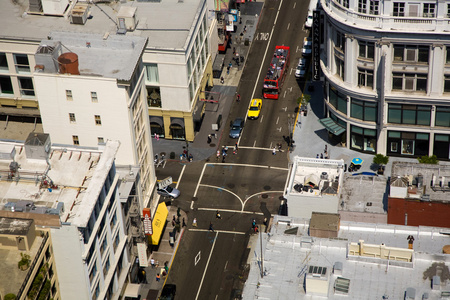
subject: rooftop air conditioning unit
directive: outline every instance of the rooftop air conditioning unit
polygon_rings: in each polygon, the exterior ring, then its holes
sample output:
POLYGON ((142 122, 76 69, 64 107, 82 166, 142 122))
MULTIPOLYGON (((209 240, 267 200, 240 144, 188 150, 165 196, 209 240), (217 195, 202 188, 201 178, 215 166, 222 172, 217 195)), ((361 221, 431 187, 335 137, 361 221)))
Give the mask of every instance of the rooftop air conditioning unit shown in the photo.
POLYGON ((84 25, 89 15, 89 5, 84 3, 77 3, 73 8, 70 14, 70 20, 71 24, 75 24, 84 25))

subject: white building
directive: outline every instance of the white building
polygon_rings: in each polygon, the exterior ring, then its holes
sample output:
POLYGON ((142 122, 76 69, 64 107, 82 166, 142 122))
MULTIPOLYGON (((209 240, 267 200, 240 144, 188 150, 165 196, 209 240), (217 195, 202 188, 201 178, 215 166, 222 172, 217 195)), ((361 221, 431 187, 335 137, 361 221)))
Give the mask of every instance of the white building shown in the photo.
POLYGON ((284 196, 287 200, 287 215, 299 218, 311 218, 311 212, 337 213, 339 206, 339 198, 343 181, 344 171, 344 160, 319 159, 300 157, 296 156, 293 161, 287 181, 284 196))
POLYGON ((2 204, 1 209, 12 211, 16 218, 30 218, 34 215, 44 215, 49 218, 39 220, 51 228, 50 233, 55 270, 59 283, 60 299, 118 299, 128 274, 131 264, 130 254, 127 250, 127 238, 124 221, 125 213, 122 209, 118 188, 120 182, 119 175, 116 171, 115 158, 121 143, 117 141, 107 141, 103 151, 87 150, 79 148, 58 148, 50 146, 48 134, 37 134, 28 139, 39 143, 15 144, 1 143, 0 171, 2 175, 0 181, 0 197, 8 201, 2 204), (55 217, 60 225, 54 226, 55 217))
MULTIPOLYGON (((390 1, 354 0, 321 0, 322 15, 316 24, 320 25, 313 32, 322 43, 320 51, 320 68, 325 79, 324 94, 327 116, 345 130, 343 140, 348 148, 363 152, 412 157, 435 154, 439 159, 449 160, 450 156, 450 38, 448 32, 450 5, 449 1, 390 1)), ((332 124, 329 119, 323 121, 329 131, 333 133, 332 124)))
MULTIPOLYGON (((166 0, 160 2, 114 1, 103 3, 91 3, 65 0, 53 1, 29 1, 19 2, 5 1, 0 12, 0 25, 3 29, 0 35, 0 105, 4 114, 38 116, 43 113, 39 103, 39 95, 36 94, 34 78, 36 62, 34 56, 41 41, 53 31, 59 31, 98 34, 102 36, 123 35, 140 36, 149 40, 143 55, 146 73, 144 77, 146 87, 145 96, 148 102, 152 132, 166 138, 194 140, 194 119, 199 120, 204 110, 204 106, 205 90, 212 85, 212 59, 217 51, 218 40, 213 0, 202 0, 188 1, 166 0)), ((79 142, 82 147, 88 140, 79 142)), ((55 137, 54 142, 61 143, 55 137)))

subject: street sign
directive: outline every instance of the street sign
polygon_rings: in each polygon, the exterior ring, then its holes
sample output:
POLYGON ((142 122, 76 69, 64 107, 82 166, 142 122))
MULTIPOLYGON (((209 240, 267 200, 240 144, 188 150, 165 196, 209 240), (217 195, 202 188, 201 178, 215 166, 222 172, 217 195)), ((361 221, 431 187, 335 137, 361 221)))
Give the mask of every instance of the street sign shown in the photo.
POLYGON ((144 234, 147 235, 152 235, 153 233, 152 225, 151 214, 150 208, 145 208, 143 209, 143 213, 144 221, 143 219, 144 230, 144 234))
POLYGON ((140 267, 148 267, 148 262, 146 250, 147 248, 145 244, 143 243, 137 243, 137 247, 139 262, 140 267))
POLYGON ((159 181, 158 184, 158 189, 162 189, 168 186, 173 183, 171 175, 170 177, 168 177, 164 179, 159 181))

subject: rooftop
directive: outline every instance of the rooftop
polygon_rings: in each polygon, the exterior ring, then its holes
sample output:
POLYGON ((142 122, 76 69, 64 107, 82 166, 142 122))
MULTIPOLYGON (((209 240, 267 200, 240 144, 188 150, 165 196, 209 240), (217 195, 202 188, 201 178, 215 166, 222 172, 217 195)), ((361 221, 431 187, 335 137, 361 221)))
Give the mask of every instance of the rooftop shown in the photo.
MULTIPOLYGON (((112 35, 116 35, 118 30, 118 20, 117 15, 122 6, 137 7, 135 19, 136 24, 136 30, 127 32, 126 35, 137 36, 148 38, 148 48, 175 50, 185 50, 189 41, 189 36, 192 32, 194 22, 198 15, 199 10, 205 5, 206 0, 192 0, 188 1, 168 0, 157 2, 121 1, 112 1, 108 3, 102 3, 90 4, 86 13, 85 24, 71 24, 70 15, 76 0, 66 9, 63 5, 59 12, 50 11, 52 15, 37 14, 29 11, 29 0, 2 1, 0 13, 0 25, 2 29, 0 38, 9 38, 39 42, 53 31, 62 31, 95 34, 103 36, 106 32, 112 35)), ((61 3, 68 2, 67 0, 62 0, 61 3)))
POLYGON ((420 199, 424 201, 437 201, 448 202, 450 198, 450 166, 438 164, 438 165, 401 162, 394 162, 392 168, 391 191, 389 196, 399 198, 420 199))
POLYGON ((138 64, 146 44, 146 39, 139 37, 119 35, 106 35, 82 33, 62 32, 52 32, 48 34, 48 39, 42 40, 37 51, 36 64, 45 64, 43 72, 57 73, 52 71, 59 69, 54 65, 60 54, 70 52, 77 53, 80 75, 97 76, 121 80, 130 81, 138 64), (47 55, 51 59, 45 59, 47 55))
MULTIPOLYGON (((0 198, 3 200, 0 209, 4 210, 31 213, 59 215, 61 222, 70 222, 74 225, 84 227, 90 215, 110 166, 113 162, 120 143, 116 141, 108 141, 103 152, 96 150, 79 149, 75 148, 71 149, 52 147, 49 154, 48 162, 44 159, 30 159, 26 157, 24 146, 18 143, 13 144, 15 149, 14 162, 18 163, 18 169, 14 169, 13 159, 0 159, 0 198)), ((0 145, 10 144, 1 141, 0 145)))
POLYGON ((0 234, 17 235, 25 235, 28 231, 31 225, 33 225, 33 220, 28 219, 6 218, 0 218, 0 234))
POLYGON ((450 244, 450 237, 439 228, 427 227, 414 227, 371 224, 341 221, 337 239, 309 237, 308 233, 310 220, 275 215, 269 235, 263 234, 263 275, 262 279, 258 261, 261 256, 259 236, 255 236, 254 249, 250 264, 250 271, 243 293, 243 299, 315 299, 314 296, 321 296, 330 299, 340 299, 344 296, 348 299, 404 299, 405 291, 409 288, 414 288, 417 296, 421 297, 427 293, 429 299, 439 299, 450 290, 449 275, 450 257, 442 253, 443 246, 450 244), (440 285, 432 289, 432 277, 440 274, 440 285), (408 235, 414 235, 413 251, 408 249, 408 235), (285 230, 298 227, 297 234, 286 234, 285 230), (314 289, 315 285, 322 287, 318 291, 314 289), (316 292, 327 291, 324 295, 316 292))

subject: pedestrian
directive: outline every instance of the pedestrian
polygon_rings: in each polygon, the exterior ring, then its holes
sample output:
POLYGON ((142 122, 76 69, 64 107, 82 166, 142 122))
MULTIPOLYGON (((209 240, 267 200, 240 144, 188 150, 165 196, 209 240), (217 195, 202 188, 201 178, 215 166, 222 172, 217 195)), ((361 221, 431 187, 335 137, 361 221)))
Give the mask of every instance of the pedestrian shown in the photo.
POLYGON ((232 67, 232 63, 230 62, 228 66, 230 69, 232 67))
POLYGON ((267 217, 266 219, 265 217, 263 222, 264 226, 267 226, 267 217))
POLYGON ((218 162, 220 158, 220 154, 221 156, 220 151, 221 150, 217 150, 216 157, 216 161, 218 162))
POLYGON ((174 216, 173 214, 172 224, 173 228, 175 226, 176 222, 175 214, 174 216))
POLYGON ((238 149, 238 143, 236 141, 235 146, 236 152, 238 149))
POLYGON ((254 229, 256 225, 256 221, 254 218, 252 221, 252 228, 254 229))
POLYGON ((225 146, 224 148, 225 154, 227 154, 228 148, 228 146, 225 146))
POLYGON ((212 139, 212 137, 210 133, 207 138, 207 143, 210 144, 212 139))
POLYGON ((237 154, 237 143, 234 147, 233 152, 233 154, 237 154))
POLYGON ((233 47, 233 55, 236 53, 236 49, 237 48, 233 47))
POLYGON ((321 160, 322 159, 324 158, 323 153, 320 154, 320 155, 321 160))
POLYGON ((193 155, 191 154, 189 154, 189 162, 192 162, 193 160, 193 155))
POLYGON ((155 266, 155 261, 152 257, 151 260, 150 260, 152 268, 156 267, 155 266))
POLYGON ((167 273, 169 271, 168 262, 167 260, 164 264, 164 268, 167 273))
POLYGON ((156 134, 156 140, 159 141, 159 136, 160 135, 156 134))
POLYGON ((414 237, 411 235, 410 234, 407 238, 408 242, 408 247, 409 249, 413 249, 413 247, 414 237))
POLYGON ((216 219, 221 219, 221 216, 218 210, 216 210, 216 219))
POLYGON ((141 271, 143 283, 147 284, 148 283, 145 270, 143 270, 141 271))
POLYGON ((160 276, 159 272, 156 276, 156 281, 159 282, 161 277, 160 276))
POLYGON ((214 232, 212 221, 211 223, 210 221, 209 230, 210 231, 214 232))
POLYGON ((319 158, 319 154, 318 155, 317 153, 316 158, 319 158))
POLYGON ((276 148, 274 147, 272 151, 272 155, 276 155, 276 148))
POLYGON ((194 218, 192 224, 193 227, 197 227, 197 220, 198 219, 194 218))
POLYGON ((182 227, 186 227, 187 226, 185 222, 185 218, 183 216, 182 221, 182 227))
POLYGON ((325 147, 324 152, 327 153, 327 145, 325 145, 325 147))
POLYGON ((222 163, 224 163, 225 162, 226 154, 227 153, 224 153, 222 159, 222 163))
POLYGON ((184 149, 183 152, 183 157, 187 159, 187 155, 188 153, 186 149, 184 149))
POLYGON ((240 98, 241 98, 240 94, 237 94, 236 100, 238 101, 236 102, 240 102, 240 98))
POLYGON ((254 232, 256 233, 260 232, 259 231, 257 224, 254 228, 254 232))
POLYGON ((247 28, 247 26, 244 26, 244 34, 246 32, 247 28))
POLYGON ((180 213, 181 209, 182 208, 178 207, 177 212, 177 217, 179 218, 181 215, 181 211, 180 213))
POLYGON ((222 84, 224 84, 224 79, 225 78, 221 77, 220 82, 222 84))
POLYGON ((281 147, 282 149, 282 144, 281 143, 277 143, 279 153, 280 152, 282 152, 281 147))

